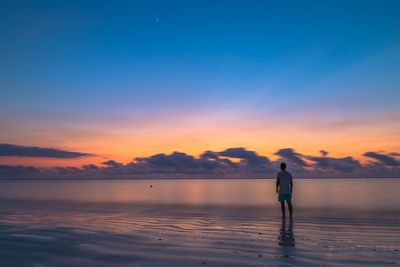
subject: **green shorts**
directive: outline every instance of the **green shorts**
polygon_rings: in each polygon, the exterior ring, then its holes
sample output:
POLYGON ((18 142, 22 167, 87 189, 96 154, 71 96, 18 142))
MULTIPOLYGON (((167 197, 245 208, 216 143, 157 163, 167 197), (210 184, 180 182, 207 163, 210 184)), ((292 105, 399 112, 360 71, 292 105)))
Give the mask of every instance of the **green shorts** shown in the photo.
POLYGON ((287 203, 291 203, 292 195, 293 194, 290 193, 286 194, 279 194, 278 199, 279 202, 284 202, 286 200, 287 203))

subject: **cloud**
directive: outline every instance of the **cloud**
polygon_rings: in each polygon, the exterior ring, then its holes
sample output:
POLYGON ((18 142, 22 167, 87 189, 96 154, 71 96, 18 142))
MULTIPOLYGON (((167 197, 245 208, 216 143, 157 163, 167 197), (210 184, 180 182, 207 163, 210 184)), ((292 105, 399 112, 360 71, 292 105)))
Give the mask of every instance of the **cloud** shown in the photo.
MULTIPOLYGON (((362 155, 371 158, 385 165, 386 166, 398 166, 400 165, 400 161, 393 157, 385 154, 374 152, 367 152, 362 155)), ((397 153, 390 153, 395 156, 396 156, 397 153)))
POLYGON ((86 171, 91 171, 98 170, 99 168, 97 165, 93 164, 86 164, 88 165, 83 165, 82 168, 86 171))
POLYGON ((342 174, 346 174, 357 171, 361 166, 360 162, 352 157, 344 157, 338 158, 332 157, 328 157, 329 152, 322 150, 319 151, 322 156, 314 156, 302 154, 297 152, 291 148, 279 149, 275 154, 280 156, 284 159, 288 160, 295 164, 294 168, 296 172, 305 173, 312 175, 322 169, 325 173, 329 173, 333 175, 342 174))
POLYGON ((330 152, 323 150, 318 151, 320 152, 321 156, 327 156, 329 153, 330 152))
POLYGON ((173 154, 168 155, 161 153, 162 154, 157 154, 147 158, 142 158, 140 157, 136 158, 137 161, 152 166, 159 168, 186 168, 193 169, 197 167, 196 165, 197 165, 195 160, 193 156, 190 156, 184 153, 176 152, 171 153, 173 154))
POLYGON ((35 147, 23 146, 11 144, 0 144, 0 156, 6 156, 29 157, 34 157, 57 158, 62 158, 67 159, 78 158, 82 157, 93 156, 93 154, 77 152, 73 152, 56 149, 51 148, 35 147))
POLYGON ((65 175, 68 176, 74 176, 78 178, 80 178, 80 175, 84 174, 88 172, 88 169, 84 167, 85 165, 83 167, 83 169, 75 167, 56 167, 48 169, 44 169, 43 172, 50 175, 51 178, 54 174, 63 176, 65 175))
POLYGON ((372 158, 374 162, 361 163, 353 157, 333 157, 320 151, 320 155, 308 155, 297 152, 292 148, 279 149, 275 154, 281 157, 276 160, 272 161, 266 157, 241 147, 229 148, 219 152, 207 150, 197 157, 181 152, 175 152, 168 154, 161 153, 152 155, 148 157, 138 157, 126 164, 110 160, 105 161, 100 164, 87 164, 80 167, 68 167, 38 168, 27 166, 18 166, 0 165, 0 178, 4 179, 17 178, 80 179, 88 179, 99 178, 104 179, 167 178, 273 178, 279 169, 279 163, 283 160, 288 161, 288 169, 296 178, 319 177, 400 177, 400 167, 399 160, 394 157, 395 152, 367 152, 362 155, 372 158))
POLYGON ((0 165, 0 177, 7 178, 14 178, 15 176, 26 175, 35 175, 39 173, 39 169, 29 166, 19 166, 21 165, 16 166, 6 165, 0 165))
POLYGON ((347 173, 352 172, 360 168, 362 166, 361 165, 358 160, 353 159, 355 158, 349 157, 336 158, 330 157, 321 157, 307 156, 308 159, 314 162, 313 167, 317 169, 322 169, 326 170, 330 169, 335 171, 338 172, 347 173))
POLYGON ((218 154, 218 155, 226 157, 242 159, 243 160, 250 165, 255 166, 265 165, 269 165, 270 163, 269 159, 268 158, 263 156, 259 156, 258 154, 253 151, 247 150, 242 147, 238 147, 240 148, 229 148, 221 152, 216 153, 218 154))
POLYGON ((217 154, 212 156, 213 152, 209 151, 207 153, 203 153, 199 158, 180 152, 174 152, 168 155, 163 153, 154 155, 149 157, 139 157, 135 159, 135 162, 130 163, 131 169, 143 171, 147 172, 154 171, 162 173, 173 173, 184 174, 191 173, 195 174, 204 173, 213 174, 227 172, 238 166, 229 160, 225 159, 220 159, 217 154))
POLYGON ((100 163, 108 167, 119 167, 123 166, 123 164, 115 161, 114 160, 110 160, 100 163))
POLYGON ((219 154, 218 153, 213 151, 208 150, 206 151, 202 154, 199 156, 202 158, 214 159, 218 159, 219 158, 219 154))
POLYGON ((291 148, 283 148, 285 149, 281 149, 276 152, 275 155, 277 155, 294 163, 302 167, 307 167, 308 165, 303 159, 304 156, 302 154, 295 152, 295 150, 291 148))

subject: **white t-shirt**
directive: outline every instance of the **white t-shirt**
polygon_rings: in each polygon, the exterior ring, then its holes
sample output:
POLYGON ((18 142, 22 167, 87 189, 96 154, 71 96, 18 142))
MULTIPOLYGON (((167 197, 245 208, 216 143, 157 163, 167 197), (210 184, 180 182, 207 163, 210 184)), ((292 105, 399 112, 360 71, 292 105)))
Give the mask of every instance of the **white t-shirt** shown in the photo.
POLYGON ((289 172, 285 171, 281 171, 277 174, 277 178, 279 181, 279 194, 290 194, 291 192, 291 188, 290 183, 292 180, 292 176, 289 172))

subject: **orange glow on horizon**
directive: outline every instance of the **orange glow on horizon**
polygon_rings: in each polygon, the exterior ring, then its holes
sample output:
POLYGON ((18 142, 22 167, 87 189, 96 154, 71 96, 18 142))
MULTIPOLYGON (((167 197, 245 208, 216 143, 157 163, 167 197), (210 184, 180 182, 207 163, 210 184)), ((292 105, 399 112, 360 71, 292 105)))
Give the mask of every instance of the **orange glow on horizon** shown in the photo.
POLYGON ((321 149, 328 151, 330 156, 337 157, 352 156, 364 162, 362 154, 368 151, 383 151, 395 152, 400 151, 400 145, 398 141, 399 128, 391 121, 380 122, 375 119, 365 120, 358 123, 341 126, 334 122, 328 122, 316 117, 296 117, 282 121, 280 118, 268 119, 275 116, 255 117, 250 119, 242 114, 238 115, 228 112, 217 115, 213 114, 200 114, 162 120, 163 118, 145 120, 141 119, 142 126, 136 121, 131 125, 124 122, 110 121, 83 124, 78 127, 68 127, 68 130, 52 128, 50 124, 40 129, 45 134, 33 136, 23 129, 10 135, 7 142, 21 145, 49 147, 70 151, 75 151, 95 154, 98 156, 73 159, 23 158, 14 157, 0 158, 0 164, 29 165, 44 167, 59 166, 80 166, 86 164, 97 164, 110 159, 124 163, 130 162, 136 157, 146 157, 160 153, 168 154, 177 151, 197 156, 207 150, 220 151, 234 147, 245 147, 273 160, 277 158, 273 153, 282 148, 293 148, 299 153, 309 155, 318 155, 321 149))

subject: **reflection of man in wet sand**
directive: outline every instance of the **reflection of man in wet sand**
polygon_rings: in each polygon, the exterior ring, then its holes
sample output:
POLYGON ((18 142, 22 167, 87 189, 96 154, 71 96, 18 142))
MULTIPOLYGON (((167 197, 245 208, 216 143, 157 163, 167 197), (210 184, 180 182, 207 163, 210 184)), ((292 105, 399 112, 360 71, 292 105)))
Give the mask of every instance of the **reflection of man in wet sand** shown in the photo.
POLYGON ((295 246, 295 240, 293 230, 293 221, 291 218, 288 225, 288 228, 286 228, 286 221, 283 217, 278 239, 279 240, 279 244, 280 246, 291 247, 295 246))
POLYGON ((282 162, 280 166, 281 170, 277 175, 276 188, 276 192, 279 193, 278 200, 281 204, 282 217, 285 218, 285 200, 289 208, 290 218, 292 218, 293 208, 291 203, 293 188, 293 180, 292 175, 288 172, 286 170, 286 164, 282 162))

